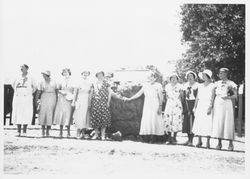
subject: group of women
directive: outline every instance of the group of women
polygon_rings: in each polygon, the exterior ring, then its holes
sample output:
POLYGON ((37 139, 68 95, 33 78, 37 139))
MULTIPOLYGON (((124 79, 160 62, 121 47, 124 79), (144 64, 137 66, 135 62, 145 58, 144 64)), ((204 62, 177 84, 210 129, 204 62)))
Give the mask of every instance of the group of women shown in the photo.
MULTIPOLYGON (((153 139, 157 136, 162 136, 168 133, 168 144, 177 144, 177 133, 181 131, 188 134, 188 141, 184 144, 189 145, 193 145, 193 139, 194 135, 198 136, 197 148, 202 146, 202 137, 207 137, 206 147, 210 149, 210 137, 218 138, 217 150, 222 148, 222 139, 229 140, 228 150, 233 150, 234 130, 234 112, 232 100, 237 98, 237 85, 227 77, 229 72, 228 68, 220 68, 219 75, 220 80, 216 82, 212 82, 212 72, 207 69, 199 73, 199 78, 203 80, 203 83, 197 83, 198 78, 196 73, 192 71, 186 72, 186 78, 187 82, 184 85, 179 83, 180 79, 177 73, 170 74, 169 83, 165 86, 166 98, 167 100, 164 112, 162 114, 163 92, 163 88, 161 84, 157 82, 157 73, 150 73, 148 80, 136 94, 130 98, 122 97, 125 102, 134 100, 144 94, 144 103, 140 129, 139 134, 146 140, 153 139)), ((78 85, 74 85, 71 78, 71 70, 66 68, 62 70, 63 81, 57 83, 51 79, 50 71, 46 71, 42 72, 44 80, 38 85, 35 84, 28 74, 28 65, 21 65, 22 76, 14 82, 13 87, 15 91, 13 102, 13 118, 18 130, 18 136, 21 136, 21 125, 23 125, 23 135, 26 135, 27 125, 31 123, 33 112, 32 94, 35 90, 39 91, 36 96, 36 100, 39 104, 39 123, 42 127, 42 136, 50 136, 49 132, 52 125, 60 125, 59 137, 63 137, 63 127, 67 126, 67 137, 70 137, 70 127, 73 123, 77 129, 77 138, 88 138, 84 131, 88 128, 94 128, 94 134, 91 139, 96 139, 100 136, 101 140, 106 140, 106 128, 111 125, 110 101, 112 96, 116 98, 121 98, 111 90, 110 85, 105 79, 104 71, 100 71, 96 73, 97 81, 93 84, 87 79, 91 72, 87 71, 81 72, 82 80, 78 85)))
POLYGON ((222 139, 229 140, 228 150, 233 150, 234 148, 233 144, 234 136, 234 116, 233 99, 237 99, 237 85, 232 81, 228 79, 229 68, 221 68, 218 75, 220 80, 216 82, 212 82, 212 72, 207 69, 199 73, 199 78, 202 79, 203 83, 196 82, 198 77, 195 72, 189 70, 186 74, 187 82, 183 85, 179 83, 179 76, 175 73, 171 74, 169 80, 171 81, 165 87, 166 96, 167 100, 165 109, 163 115, 161 114, 162 102, 162 85, 156 82, 156 76, 152 73, 149 79, 150 82, 142 87, 140 91, 132 97, 125 100, 132 100, 144 94, 145 98, 144 106, 140 130, 140 135, 147 137, 154 138, 155 136, 168 134, 168 144, 177 144, 176 136, 178 132, 188 133, 188 141, 184 144, 189 146, 193 145, 193 139, 194 135, 198 136, 197 148, 202 146, 202 137, 207 137, 206 148, 210 148, 210 137, 218 138, 218 145, 215 147, 220 150, 222 147, 222 139))

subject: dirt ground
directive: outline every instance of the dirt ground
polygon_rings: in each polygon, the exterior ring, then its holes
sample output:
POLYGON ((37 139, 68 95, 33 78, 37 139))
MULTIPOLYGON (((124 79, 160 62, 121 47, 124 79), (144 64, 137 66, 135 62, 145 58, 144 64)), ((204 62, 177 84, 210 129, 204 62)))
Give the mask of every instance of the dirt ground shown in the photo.
MULTIPOLYGON (((211 144, 212 149, 189 147, 181 145, 149 144, 139 142, 129 141, 116 142, 112 141, 102 141, 80 140, 73 138, 66 138, 60 139, 56 137, 45 138, 41 138, 41 131, 39 126, 33 126, 28 128, 28 137, 15 137, 16 132, 16 128, 12 126, 6 126, 4 129, 4 174, 58 174, 89 175, 97 172, 103 174, 124 174, 127 172, 144 173, 148 173, 166 176, 170 174, 188 174, 192 173, 197 174, 245 174, 245 153, 244 148, 245 143, 244 138, 236 138, 235 144, 235 151, 231 152, 226 150, 228 142, 224 141, 222 151, 215 150, 216 140, 212 139, 211 144)), ((177 139, 179 144, 183 143, 186 139, 185 135, 180 133, 177 139)), ((59 130, 54 126, 51 135, 58 136, 59 130)), ((72 128, 72 136, 75 136, 75 130, 72 128)), ((198 141, 195 137, 194 144, 198 141)))

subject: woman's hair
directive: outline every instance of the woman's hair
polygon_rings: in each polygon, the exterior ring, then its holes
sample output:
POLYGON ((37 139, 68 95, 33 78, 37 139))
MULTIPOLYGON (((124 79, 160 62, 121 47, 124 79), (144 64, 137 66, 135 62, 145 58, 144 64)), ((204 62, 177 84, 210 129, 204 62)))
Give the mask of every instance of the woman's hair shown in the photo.
POLYGON ((188 72, 187 77, 190 75, 192 75, 195 80, 196 78, 196 77, 194 73, 189 73, 188 72))
POLYGON ((62 73, 62 77, 64 72, 68 72, 71 77, 71 70, 68 68, 64 68, 66 69, 63 69, 61 75, 62 73))
POLYGON ((103 76, 105 76, 105 73, 102 71, 98 72, 95 74, 96 78, 98 74, 101 73, 102 73, 103 76))

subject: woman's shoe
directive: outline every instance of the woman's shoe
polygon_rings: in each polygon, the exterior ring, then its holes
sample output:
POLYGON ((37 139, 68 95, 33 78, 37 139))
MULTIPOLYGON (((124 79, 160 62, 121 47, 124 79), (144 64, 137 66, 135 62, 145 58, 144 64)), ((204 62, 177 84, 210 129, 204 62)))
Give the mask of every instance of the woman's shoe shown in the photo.
POLYGON ((233 144, 230 145, 229 143, 228 149, 229 151, 233 151, 234 149, 234 148, 233 144))
POLYGON ((207 149, 210 149, 210 143, 207 143, 206 146, 207 149))
POLYGON ((186 145, 189 146, 193 146, 193 144, 194 143, 190 142, 186 145))
POLYGON ((188 139, 183 145, 184 145, 188 146, 190 142, 188 139))
POLYGON ((216 147, 217 150, 221 150, 222 146, 222 144, 218 144, 216 147))
POLYGON ((201 146, 202 148, 202 142, 198 142, 196 145, 196 147, 200 148, 201 146))
POLYGON ((21 133, 19 132, 17 132, 16 137, 20 137, 21 135, 21 133))
POLYGON ((96 135, 95 135, 90 139, 95 140, 97 140, 98 136, 96 135))

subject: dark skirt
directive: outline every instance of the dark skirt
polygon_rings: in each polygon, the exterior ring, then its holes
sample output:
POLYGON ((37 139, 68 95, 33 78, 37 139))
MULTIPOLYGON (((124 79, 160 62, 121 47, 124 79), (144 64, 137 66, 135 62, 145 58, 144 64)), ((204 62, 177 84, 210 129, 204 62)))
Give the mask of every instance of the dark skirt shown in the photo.
POLYGON ((195 100, 186 100, 184 104, 186 105, 184 109, 186 109, 184 113, 184 118, 183 122, 182 131, 183 133, 192 134, 192 130, 194 121, 194 115, 193 110, 195 102, 195 100), (189 115, 188 110, 189 108, 190 113, 189 115))

